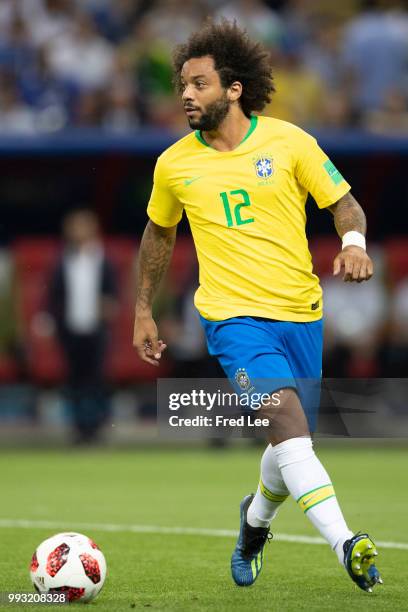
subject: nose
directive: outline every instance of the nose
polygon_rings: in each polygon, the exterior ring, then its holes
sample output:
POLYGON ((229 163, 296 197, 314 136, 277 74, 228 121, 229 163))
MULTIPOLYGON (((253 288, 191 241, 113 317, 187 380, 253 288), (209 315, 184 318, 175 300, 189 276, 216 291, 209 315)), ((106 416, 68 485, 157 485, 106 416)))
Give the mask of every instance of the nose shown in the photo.
POLYGON ((193 101, 192 88, 190 85, 186 85, 183 91, 182 96, 182 101, 184 102, 189 101, 193 101))

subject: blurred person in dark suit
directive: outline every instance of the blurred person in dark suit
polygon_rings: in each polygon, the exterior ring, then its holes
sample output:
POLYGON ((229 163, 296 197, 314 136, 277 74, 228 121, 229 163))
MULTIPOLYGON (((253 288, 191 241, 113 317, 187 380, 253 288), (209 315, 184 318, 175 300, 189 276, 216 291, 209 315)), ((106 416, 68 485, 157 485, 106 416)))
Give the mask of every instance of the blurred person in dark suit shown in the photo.
POLYGON ((78 443, 86 443, 94 440, 109 414, 109 400, 103 372, 104 360, 107 348, 109 324, 114 318, 116 310, 116 287, 114 271, 105 253, 100 237, 98 220, 94 212, 84 209, 77 209, 67 215, 63 223, 63 231, 65 246, 52 276, 50 287, 50 309, 55 319, 57 334, 68 365, 67 397, 72 414, 78 443))

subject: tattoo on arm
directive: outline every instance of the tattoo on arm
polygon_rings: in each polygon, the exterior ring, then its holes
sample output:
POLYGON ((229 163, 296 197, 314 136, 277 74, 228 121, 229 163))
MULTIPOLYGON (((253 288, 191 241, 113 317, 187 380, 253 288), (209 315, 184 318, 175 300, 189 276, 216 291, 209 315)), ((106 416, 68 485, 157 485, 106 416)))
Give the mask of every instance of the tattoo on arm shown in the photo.
POLYGON ((149 221, 145 229, 141 243, 138 261, 136 301, 136 309, 142 310, 147 309, 151 309, 153 300, 160 284, 166 272, 171 258, 176 236, 176 226, 169 228, 160 227, 149 221))
POLYGON ((334 204, 328 208, 334 217, 334 222, 338 235, 342 238, 345 233, 349 231, 357 231, 365 235, 366 233, 366 217, 364 211, 353 196, 349 192, 334 204))

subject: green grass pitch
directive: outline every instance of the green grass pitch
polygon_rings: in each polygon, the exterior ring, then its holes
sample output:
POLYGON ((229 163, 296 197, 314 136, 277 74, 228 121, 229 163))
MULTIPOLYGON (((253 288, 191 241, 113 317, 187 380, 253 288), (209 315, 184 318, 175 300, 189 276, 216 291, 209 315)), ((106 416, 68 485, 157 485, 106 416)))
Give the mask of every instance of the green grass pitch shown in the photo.
MULTIPOLYGON (((240 498, 256 487, 261 448, 240 448, 215 450, 193 449, 84 450, 4 451, 0 454, 1 494, 0 517, 0 591, 31 591, 27 565, 37 544, 54 533, 68 529, 80 531, 79 523, 156 526, 219 529, 237 529, 240 498), (5 527, 4 519, 47 520, 61 523, 61 529, 5 527)), ((234 586, 230 577, 229 562, 235 538, 204 535, 134 533, 125 531, 109 532, 89 526, 85 531, 104 551, 108 565, 108 577, 101 595, 89 605, 91 610, 118 611, 149 609, 167 611, 270 611, 277 612, 366 609, 377 612, 408 610, 408 550, 379 549, 378 565, 383 575, 384 585, 375 589, 372 595, 365 594, 352 583, 327 546, 276 541, 266 546, 264 570, 255 585, 245 589, 234 586)), ((367 530, 375 540, 408 543, 406 468, 406 450, 402 448, 359 448, 345 444, 322 448, 319 453, 332 477, 339 499, 351 528, 367 530)), ((287 500, 273 526, 275 533, 318 536, 292 500, 287 500)), ((43 607, 25 605, 18 608, 24 611, 43 607)), ((61 609, 57 606, 46 606, 46 610, 61 609)), ((12 610, 12 606, 2 606, 2 610, 12 610)))

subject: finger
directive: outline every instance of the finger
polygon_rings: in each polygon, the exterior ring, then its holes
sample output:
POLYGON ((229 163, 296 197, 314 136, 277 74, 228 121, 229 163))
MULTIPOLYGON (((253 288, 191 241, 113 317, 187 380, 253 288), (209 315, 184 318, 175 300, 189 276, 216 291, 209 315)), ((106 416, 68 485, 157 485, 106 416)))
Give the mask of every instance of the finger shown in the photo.
POLYGON ((155 359, 160 359, 161 353, 159 348, 159 344, 158 337, 156 336, 151 336, 149 339, 150 347, 155 359))
POLYGON ((359 261, 355 261, 353 265, 352 273, 352 277, 351 280, 353 281, 357 281, 359 278, 361 268, 361 264, 359 261))
POLYGON ((374 271, 374 267, 373 263, 371 259, 370 258, 367 264, 367 280, 373 276, 374 271))
POLYGON ((343 280, 346 282, 350 280, 352 276, 353 266, 353 261, 351 258, 347 257, 344 260, 344 273, 343 280))
POLYGON ((153 351, 152 350, 151 346, 147 345, 145 345, 144 348, 144 354, 150 357, 153 357, 154 355, 153 351))
POLYGON ((165 344, 162 340, 158 340, 157 344, 158 348, 156 352, 154 350, 152 346, 151 342, 147 341, 144 344, 145 349, 146 353, 150 356, 152 356, 156 359, 160 359, 161 355, 165 350, 167 348, 167 344, 165 344))
POLYGON ((368 280, 367 275, 367 266, 365 262, 361 265, 361 266, 359 274, 359 278, 357 280, 358 283, 360 283, 364 281, 364 280, 368 280))
POLYGON ((342 262, 342 261, 340 257, 336 257, 334 260, 333 265, 333 275, 335 276, 339 274, 341 270, 342 262))
POLYGON ((149 357, 146 355, 145 355, 141 357, 142 360, 152 365, 157 367, 159 366, 159 362, 153 358, 149 357))
POLYGON ((147 354, 147 350, 149 350, 144 346, 140 347, 137 347, 137 350, 138 354, 142 361, 144 361, 152 365, 157 366, 159 365, 159 362, 155 359, 147 354))
POLYGON ((151 346, 146 345, 144 348, 144 352, 146 356, 153 359, 155 361, 159 360, 161 356, 161 353, 154 353, 153 348, 152 350, 151 346))

